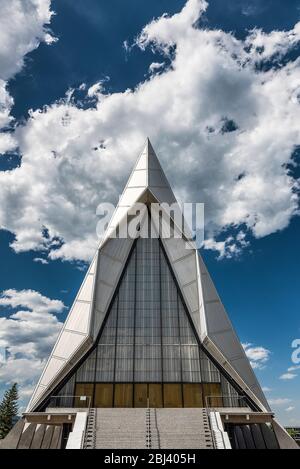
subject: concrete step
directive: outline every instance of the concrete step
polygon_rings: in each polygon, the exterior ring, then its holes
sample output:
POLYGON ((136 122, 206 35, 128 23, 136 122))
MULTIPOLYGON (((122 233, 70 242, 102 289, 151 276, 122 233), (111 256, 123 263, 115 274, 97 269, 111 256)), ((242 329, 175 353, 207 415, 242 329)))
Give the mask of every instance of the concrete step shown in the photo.
POLYGON ((174 449, 208 449, 213 448, 212 437, 207 414, 205 409, 192 409, 188 408, 180 409, 146 409, 142 408, 138 409, 125 408, 127 409, 112 408, 114 409, 97 409, 95 419, 96 436, 95 441, 96 448, 119 449, 151 448, 174 449))

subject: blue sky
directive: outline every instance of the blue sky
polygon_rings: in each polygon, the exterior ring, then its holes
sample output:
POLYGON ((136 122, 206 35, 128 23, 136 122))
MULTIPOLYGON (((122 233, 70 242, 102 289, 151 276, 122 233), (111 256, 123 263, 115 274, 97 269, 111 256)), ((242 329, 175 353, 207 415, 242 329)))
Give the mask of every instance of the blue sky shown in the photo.
MULTIPOLYGON (((3 26, 24 45, 21 56, 0 40, 0 78, 6 86, 5 99, 0 95, 5 112, 0 139, 0 274, 0 317, 2 331, 0 346, 7 351, 9 360, 0 364, 1 391, 5 389, 12 377, 20 382, 23 402, 27 400, 53 341, 82 281, 86 267, 95 246, 95 208, 102 200, 115 202, 118 194, 111 189, 116 186, 120 192, 145 138, 149 135, 177 195, 184 200, 205 202, 208 242, 202 253, 225 305, 241 339, 254 363, 258 377, 272 406, 285 424, 300 424, 300 371, 286 371, 291 367, 292 341, 300 337, 299 306, 300 222, 297 216, 299 165, 299 107, 300 85, 298 57, 300 32, 293 28, 300 19, 300 1, 258 0, 209 0, 207 10, 201 0, 190 0, 190 15, 184 16, 182 9, 187 3, 182 0, 142 2, 138 1, 58 0, 39 0, 43 10, 39 12, 32 27, 37 42, 33 45, 28 31, 9 29, 9 21, 3 26), (176 102, 180 112, 170 111, 170 116, 157 125, 158 119, 168 114, 171 101, 176 102), (237 130, 232 132, 221 131, 226 120, 235 122, 237 130), (167 12, 171 22, 151 23, 154 18, 159 18, 167 12), (264 32, 248 39, 252 28, 261 28, 264 32), (192 23, 207 36, 193 36, 192 23), (215 47, 222 42, 223 48, 219 64, 215 47), (72 123, 61 129, 65 115, 72 123), (103 141, 108 150, 94 150, 103 141), (285 373, 295 375, 290 379, 279 379, 285 373), (159 94, 160 89, 165 90, 166 102, 159 94), (186 128, 181 125, 181 117, 187 121, 186 128), (288 92, 294 102, 287 104, 288 92)), ((0 0, 7 9, 7 18, 22 13, 19 1, 0 0)), ((27 8, 33 8, 31 0, 26 0, 27 8)))

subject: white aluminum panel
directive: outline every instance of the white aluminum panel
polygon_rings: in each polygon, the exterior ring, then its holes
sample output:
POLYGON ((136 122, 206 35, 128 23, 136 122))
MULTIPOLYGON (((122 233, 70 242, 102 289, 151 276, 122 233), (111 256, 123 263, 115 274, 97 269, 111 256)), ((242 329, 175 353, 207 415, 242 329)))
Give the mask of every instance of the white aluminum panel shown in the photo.
POLYGON ((133 242, 133 240, 128 238, 124 239, 116 238, 112 238, 107 241, 107 243, 101 248, 101 252, 108 255, 113 258, 117 259, 123 262, 126 261, 129 252, 132 246, 133 242))
POLYGON ((200 254, 199 253, 198 259, 199 257, 199 263, 201 274, 208 274, 208 271, 200 254))
POLYGON ((98 266, 98 273, 97 282, 102 281, 112 286, 114 286, 122 268, 123 263, 118 260, 114 260, 113 258, 105 256, 100 253, 99 257, 98 266))
POLYGON ((143 151, 140 156, 134 169, 136 170, 147 169, 148 165, 148 155, 147 148, 146 146, 143 150, 143 151))
POLYGON ((143 187, 139 187, 141 188, 127 188, 122 197, 119 203, 119 206, 131 206, 137 201, 144 191, 146 189, 143 187))
POLYGON ((242 357, 233 361, 231 364, 240 377, 241 377, 248 387, 263 404, 266 408, 270 408, 269 407, 268 403, 260 386, 254 373, 251 367, 250 367, 245 374, 245 361, 249 361, 246 357, 242 357))
POLYGON ((155 152, 149 140, 148 141, 146 145, 147 145, 148 161, 148 169, 159 170, 163 172, 162 168, 155 152))
POLYGON ((94 321, 93 326, 93 331, 94 339, 96 339, 100 331, 101 327, 106 315, 105 312, 98 311, 96 308, 94 312, 94 318, 93 316, 94 321))
POLYGON ((61 371, 65 364, 65 360, 60 359, 53 357, 52 357, 47 364, 46 368, 42 377, 41 384, 45 386, 48 386, 51 382, 59 373, 61 371))
POLYGON ((65 326, 66 329, 81 333, 86 334, 88 333, 90 314, 91 308, 91 304, 78 301, 76 301, 72 309, 70 314, 67 319, 65 326))
POLYGON ((104 235, 104 239, 107 239, 111 234, 113 230, 114 229, 115 229, 124 218, 127 214, 128 211, 130 207, 128 206, 117 206, 117 207, 111 220, 109 224, 109 225, 108 229, 104 235))
POLYGON ((150 187, 150 189, 152 193, 157 200, 162 203, 163 202, 170 204, 175 203, 176 201, 176 199, 171 189, 169 188, 150 187))
POLYGON ((199 321, 201 334, 200 332, 200 341, 201 339, 202 343, 207 335, 207 326, 205 318, 205 313, 204 306, 202 303, 199 309, 200 320, 199 321))
POLYGON ((139 169, 155 169, 162 170, 160 164, 153 148, 148 138, 147 140, 144 147, 142 152, 139 157, 135 166, 134 170, 139 169))
POLYGON ((199 297, 199 301, 200 309, 199 307, 200 321, 200 330, 201 332, 200 337, 201 341, 203 341, 207 335, 207 327, 205 311, 204 307, 204 303, 202 286, 200 268, 200 255, 198 251, 197 250, 196 258, 197 278, 197 282, 199 297))
POLYGON ((222 332, 225 330, 232 330, 232 326, 227 314, 224 314, 224 308, 218 299, 218 302, 209 303, 205 303, 205 307, 207 318, 207 325, 209 334, 213 334, 215 333, 222 332))
POLYGON ((247 381, 243 378, 245 382, 250 389, 255 388, 257 384, 256 378, 252 369, 250 367, 247 373, 245 373, 244 366, 245 357, 243 356, 239 356, 239 358, 234 359, 231 364, 240 376, 242 377, 242 375, 247 378, 247 381))
POLYGON ((197 311, 198 313, 199 309, 199 303, 198 298, 199 298, 198 294, 197 281, 193 283, 183 287, 183 290, 185 298, 187 298, 188 303, 192 312, 197 311))
POLYGON ((202 274, 202 282, 203 290, 204 302, 217 301, 219 301, 219 297, 215 288, 208 274, 202 274))
POLYGON ((76 333, 69 331, 63 331, 60 337, 59 341, 55 347, 53 353, 54 356, 67 360, 74 354, 80 345, 85 342, 87 336, 76 333))
POLYGON ((127 187, 129 188, 136 187, 141 187, 145 188, 147 185, 148 179, 147 170, 137 170, 133 172, 131 176, 127 187))
POLYGON ((83 301, 91 302, 93 298, 93 291, 94 275, 90 275, 89 273, 85 279, 85 280, 81 288, 78 298, 78 300, 83 301))
POLYGON ((191 253, 188 257, 183 258, 172 264, 173 269, 176 271, 179 281, 182 286, 197 280, 196 262, 195 257, 195 252, 191 252, 191 253))
POLYGON ((153 187, 164 187, 170 189, 167 179, 162 170, 153 170, 149 169, 148 174, 148 184, 150 188, 153 187))
POLYGON ((32 407, 44 393, 46 389, 46 387, 41 385, 38 385, 35 390, 33 395, 26 409, 26 412, 29 412, 32 408, 32 407))
POLYGON ((169 251, 170 255, 172 261, 176 261, 181 258, 185 257, 190 254, 191 254, 192 251, 186 247, 186 242, 181 238, 168 238, 170 239, 165 239, 165 242, 168 246, 169 251))
POLYGON ((100 311, 105 312, 108 306, 108 302, 115 288, 102 283, 103 282, 97 282, 96 291, 96 299, 95 304, 96 308, 100 311))
POLYGON ((97 254, 96 254, 93 260, 89 269, 89 272, 87 273, 91 274, 95 274, 97 262, 97 254))
MULTIPOLYGON (((222 331, 222 333, 216 333, 212 334, 209 330, 208 334, 211 339, 216 344, 218 348, 222 353, 230 362, 234 359, 243 356, 243 350, 240 344, 236 339, 235 335, 231 329, 222 331)), ((250 363, 249 368, 250 370, 250 363)))

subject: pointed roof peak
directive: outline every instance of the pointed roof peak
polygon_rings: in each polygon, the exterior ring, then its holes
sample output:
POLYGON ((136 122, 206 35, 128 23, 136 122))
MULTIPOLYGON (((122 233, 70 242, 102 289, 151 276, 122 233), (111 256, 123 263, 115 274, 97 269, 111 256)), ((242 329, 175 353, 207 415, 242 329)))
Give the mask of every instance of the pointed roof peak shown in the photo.
POLYGON ((146 200, 154 199, 159 203, 166 203, 171 204, 176 203, 176 199, 153 148, 149 138, 147 138, 142 151, 138 158, 120 199, 117 207, 113 215, 102 244, 108 238, 110 234, 118 225, 131 207, 137 202, 146 200))
MULTIPOLYGON (((142 151, 139 156, 127 183, 123 196, 130 191, 135 192, 138 188, 143 192, 148 189, 160 203, 163 202, 172 203, 176 202, 176 200, 169 183, 167 179, 157 156, 148 136, 147 138, 142 151)), ((128 205, 135 201, 131 200, 128 205)))
POLYGON ((147 138, 142 151, 137 160, 134 170, 145 170, 149 173, 149 170, 159 170, 163 173, 160 163, 153 147, 149 138, 148 136, 147 138))
POLYGON ((149 137, 147 137, 146 142, 146 146, 148 153, 154 153, 155 155, 155 152, 153 148, 152 144, 149 137))

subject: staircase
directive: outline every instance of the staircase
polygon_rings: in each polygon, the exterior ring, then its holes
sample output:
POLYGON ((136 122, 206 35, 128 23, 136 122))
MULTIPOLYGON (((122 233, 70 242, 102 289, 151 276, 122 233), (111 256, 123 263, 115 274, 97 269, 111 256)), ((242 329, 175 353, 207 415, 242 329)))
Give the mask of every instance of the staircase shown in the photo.
POLYGON ((96 412, 96 440, 95 444, 96 448, 115 449, 135 449, 146 448, 146 409, 137 409, 133 408, 129 409, 125 408, 98 408, 96 412))
POLYGON ((99 408, 95 410, 95 447, 109 449, 161 449, 212 449, 213 445, 211 433, 207 414, 205 409, 189 409, 187 408, 177 409, 113 408, 99 408))
POLYGON ((160 447, 164 449, 213 449, 212 435, 210 429, 208 417, 206 409, 193 408, 171 409, 164 408, 162 409, 157 409, 157 423, 160 439, 160 447))

